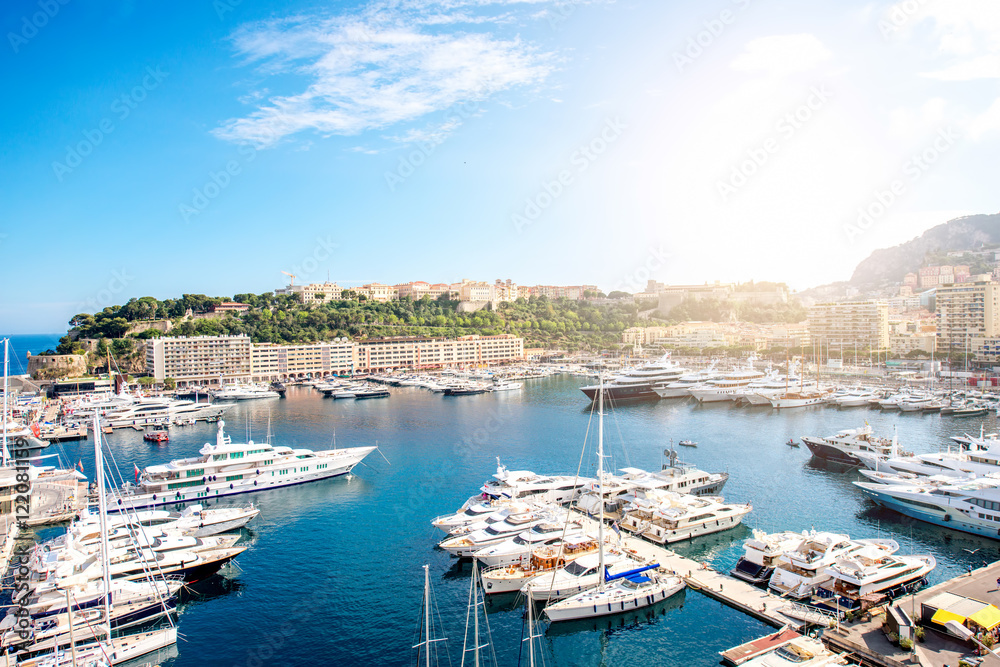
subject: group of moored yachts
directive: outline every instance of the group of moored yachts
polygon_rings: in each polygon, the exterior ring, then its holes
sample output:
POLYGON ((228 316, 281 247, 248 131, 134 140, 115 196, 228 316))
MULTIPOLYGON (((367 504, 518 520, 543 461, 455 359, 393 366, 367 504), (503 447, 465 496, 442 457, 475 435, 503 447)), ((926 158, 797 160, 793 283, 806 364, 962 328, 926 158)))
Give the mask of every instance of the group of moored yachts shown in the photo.
POLYGON ((157 510, 110 515, 84 513, 64 534, 36 546, 19 562, 14 605, 0 624, 0 651, 24 667, 37 667, 74 664, 99 666, 116 665, 173 645, 177 641, 176 617, 177 596, 183 586, 209 577, 247 548, 236 544, 241 537, 237 532, 260 512, 253 505, 214 509, 193 505, 180 512, 157 510))
POLYGON ((747 504, 727 504, 717 495, 729 477, 727 473, 709 473, 677 463, 672 456, 670 465, 655 473, 627 467, 618 475, 598 473, 598 479, 567 476, 541 476, 528 471, 510 471, 498 463, 497 473, 457 513, 436 518, 432 524, 449 534, 438 546, 455 556, 473 558, 485 568, 481 577, 486 594, 521 592, 530 600, 545 603, 545 613, 551 621, 571 620, 635 610, 654 604, 682 590, 684 581, 621 545, 620 530, 662 545, 736 527, 752 508, 747 504), (589 520, 591 515, 613 519, 616 535, 603 535, 604 523, 589 520))
POLYGON ((752 536, 744 542, 744 554, 730 574, 735 577, 759 586, 766 586, 776 594, 838 612, 860 608, 863 599, 883 595, 891 599, 926 584, 926 576, 937 564, 931 555, 904 556, 896 554, 899 545, 892 539, 852 539, 842 534, 812 531, 798 533, 789 531, 770 534, 754 529, 752 536))
POLYGON ((896 437, 890 439, 873 436, 871 427, 867 424, 862 428, 844 430, 827 437, 803 437, 802 440, 817 458, 862 468, 858 471, 869 480, 854 482, 872 501, 908 516, 941 526, 996 539, 1000 537, 1000 438, 995 434, 952 436, 954 444, 945 451, 915 455, 900 448, 896 437))
MULTIPOLYGON (((767 367, 764 371, 754 368, 754 358, 749 359, 745 366, 726 373, 716 370, 715 364, 704 370, 691 372, 665 356, 641 367, 621 372, 603 386, 607 398, 614 401, 672 398, 693 398, 702 403, 729 401, 781 409, 819 405, 833 405, 841 408, 869 407, 906 412, 939 412, 959 417, 983 415, 998 408, 998 396, 971 391, 935 392, 914 388, 898 391, 874 387, 843 387, 823 386, 815 379, 810 379, 795 373, 794 369, 786 375, 767 367)), ((598 386, 592 385, 581 388, 585 395, 594 401, 598 386)))

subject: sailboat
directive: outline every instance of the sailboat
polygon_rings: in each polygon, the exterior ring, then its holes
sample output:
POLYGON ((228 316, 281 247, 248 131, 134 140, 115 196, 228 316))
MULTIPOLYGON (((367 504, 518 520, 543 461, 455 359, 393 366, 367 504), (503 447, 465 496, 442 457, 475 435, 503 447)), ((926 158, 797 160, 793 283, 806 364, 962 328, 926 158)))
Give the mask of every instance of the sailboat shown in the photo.
MULTIPOLYGON (((96 636, 104 635, 104 639, 77 647, 71 633, 71 655, 48 654, 29 658, 18 663, 19 667, 53 667, 57 665, 118 665, 176 644, 177 640, 177 630, 170 615, 166 615, 169 627, 113 637, 112 630, 112 602, 110 593, 112 585, 109 551, 107 517, 107 497, 104 476, 103 452, 99 416, 94 414, 94 433, 101 537, 101 568, 103 572, 103 611, 104 629, 96 636)), ((73 606, 68 601, 69 627, 73 627, 73 606)), ((68 580, 62 583, 68 588, 74 584, 68 580)), ((72 596, 68 589, 67 595, 72 596)))
MULTIPOLYGON (((601 510, 598 515, 599 579, 596 589, 587 590, 546 606, 544 612, 552 622, 593 618, 648 607, 664 600, 681 591, 686 585, 678 576, 668 576, 658 573, 659 563, 654 563, 611 575, 605 563, 604 524, 604 494, 601 493, 601 510)), ((598 394, 598 483, 603 484, 603 381, 602 377, 598 394)))
POLYGON ((438 661, 437 649, 435 644, 447 640, 447 638, 434 638, 433 633, 433 627, 431 609, 431 594, 429 574, 429 566, 424 564, 424 587, 422 623, 423 627, 423 641, 413 646, 414 649, 418 649, 417 664, 423 662, 425 667, 431 667, 432 659, 436 665, 438 661), (423 653, 422 660, 419 652, 423 653))

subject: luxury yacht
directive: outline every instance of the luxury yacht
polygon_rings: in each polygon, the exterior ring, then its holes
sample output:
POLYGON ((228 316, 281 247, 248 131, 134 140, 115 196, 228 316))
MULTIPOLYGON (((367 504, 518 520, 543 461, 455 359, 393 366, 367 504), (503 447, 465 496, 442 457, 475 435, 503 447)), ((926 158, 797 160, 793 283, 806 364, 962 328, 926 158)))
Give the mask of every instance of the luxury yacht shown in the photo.
MULTIPOLYGON (((685 370, 675 362, 671 361, 668 353, 658 360, 650 362, 639 368, 625 371, 604 384, 605 400, 617 401, 659 399, 656 388, 665 386, 676 381, 685 374, 685 370)), ((591 401, 596 400, 599 385, 591 385, 580 388, 591 401)))
POLYGON ((732 528, 740 524, 743 517, 751 511, 751 505, 724 504, 717 497, 698 497, 670 492, 653 490, 634 495, 629 499, 620 522, 621 529, 640 535, 659 544, 671 543, 732 528))
POLYGON ((825 570, 830 579, 820 587, 836 598, 839 607, 849 609, 860 608, 863 597, 874 594, 885 594, 891 599, 913 591, 918 587, 926 584, 926 576, 936 565, 936 561, 932 555, 909 556, 886 554, 884 550, 874 545, 869 545, 835 562, 825 570))
MULTIPOLYGON (((558 569, 538 575, 525 583, 522 592, 532 601, 551 601, 565 598, 597 586, 602 578, 599 568, 600 557, 599 553, 589 553, 567 563, 558 569)), ((647 563, 615 549, 605 549, 604 560, 607 574, 612 576, 641 567, 647 563)))
POLYGON ((528 581, 544 573, 549 573, 584 555, 597 553, 598 547, 597 540, 581 534, 568 536, 560 542, 535 548, 526 562, 505 567, 494 568, 484 571, 482 576, 485 593, 507 593, 520 591, 528 581))
POLYGON ((478 551, 517 536, 543 523, 550 524, 558 519, 540 511, 532 511, 513 514, 480 530, 450 536, 441 541, 438 546, 453 556, 462 557, 471 557, 478 551))
POLYGON ((249 400, 265 398, 279 398, 282 394, 263 385, 250 384, 244 385, 240 384, 236 384, 216 390, 213 394, 215 400, 223 401, 226 400, 249 400))
POLYGON ((224 432, 225 421, 219 421, 215 445, 205 444, 199 451, 201 456, 175 460, 165 465, 148 466, 140 475, 138 485, 127 482, 108 497, 109 512, 187 502, 201 502, 205 499, 246 493, 315 481, 349 473, 366 456, 376 447, 359 447, 317 451, 258 443, 234 444, 224 432))
POLYGON ((581 528, 580 523, 569 523, 570 529, 561 524, 549 523, 540 523, 514 537, 476 551, 471 555, 486 567, 495 567, 519 564, 528 559, 532 551, 536 548, 560 543, 567 534, 572 535, 579 532, 581 528))
POLYGON ((691 389, 712 380, 718 379, 720 375, 715 369, 715 364, 712 364, 708 369, 682 375, 674 381, 667 384, 655 387, 654 390, 661 398, 685 398, 691 396, 691 389))
POLYGON ((700 402, 718 402, 732 400, 752 382, 764 378, 766 374, 753 368, 754 359, 752 357, 748 362, 746 368, 734 371, 721 377, 691 388, 690 393, 700 402))
POLYGON ((868 546, 877 547, 885 557, 898 551, 898 544, 892 540, 852 540, 846 535, 824 532, 810 532, 794 550, 785 553, 779 557, 767 586, 777 594, 797 599, 806 599, 813 595, 819 587, 831 578, 826 569, 841 559, 858 552, 868 546))
POLYGON ((662 601, 678 593, 686 587, 681 577, 658 572, 659 564, 651 564, 613 575, 605 575, 604 582, 599 582, 598 586, 546 606, 544 612, 552 622, 587 619, 646 608, 662 601))
POLYGON ((744 554, 739 560, 730 574, 735 577, 756 585, 762 586, 767 584, 772 574, 777 561, 782 555, 797 548, 808 537, 808 533, 799 533, 788 531, 770 534, 760 530, 756 529, 752 532, 752 537, 744 541, 744 554))
POLYGON ((992 478, 976 478, 978 479, 956 480, 955 484, 935 487, 894 485, 866 482, 853 482, 876 503, 911 517, 940 526, 996 539, 1000 538, 1000 480, 992 478))
POLYGON ((862 462, 858 455, 865 453, 884 456, 893 452, 897 445, 894 440, 872 436, 872 428, 867 422, 862 428, 843 430, 832 436, 824 437, 805 436, 801 438, 815 457, 837 463, 852 465, 857 465, 862 462))
POLYGON ((827 667, 845 665, 849 664, 845 657, 829 650, 820 640, 807 636, 801 636, 783 644, 763 654, 741 663, 741 667, 827 667))
POLYGON ((589 478, 570 476, 543 476, 530 471, 523 470, 509 471, 500 461, 497 456, 497 472, 493 475, 493 479, 486 482, 481 489, 486 498, 512 498, 537 502, 564 504, 571 502, 583 488, 595 481, 589 478))

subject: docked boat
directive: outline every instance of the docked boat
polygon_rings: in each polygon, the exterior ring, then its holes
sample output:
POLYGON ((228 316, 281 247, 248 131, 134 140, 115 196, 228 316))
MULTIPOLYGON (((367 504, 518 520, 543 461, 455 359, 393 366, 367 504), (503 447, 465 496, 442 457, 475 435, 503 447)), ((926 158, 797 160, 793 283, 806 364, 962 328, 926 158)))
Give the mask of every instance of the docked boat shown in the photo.
POLYGON ((165 465, 149 466, 142 471, 137 484, 127 482, 109 496, 109 511, 119 511, 189 502, 201 502, 205 499, 253 492, 310 482, 347 474, 376 447, 358 447, 316 451, 252 442, 234 444, 224 432, 225 421, 219 421, 215 445, 206 444, 199 450, 200 456, 172 461, 165 465))
POLYGON ((769 400, 773 408, 778 409, 783 409, 805 407, 824 404, 829 400, 832 392, 830 389, 818 389, 811 391, 802 390, 786 392, 772 396, 769 400))
POLYGON ((213 392, 214 399, 218 401, 226 401, 233 400, 237 401, 270 398, 279 398, 283 395, 277 391, 273 390, 267 386, 255 384, 234 384, 220 389, 213 392))
POLYGON ((621 529, 641 536, 657 544, 668 544, 733 528, 740 524, 743 517, 752 510, 751 504, 725 504, 720 498, 691 496, 687 494, 653 490, 636 494, 629 499, 620 522, 621 529))
POLYGON ((936 566, 936 559, 930 555, 908 556, 893 554, 886 554, 884 550, 874 545, 869 545, 835 562, 825 570, 830 579, 820 587, 836 600, 839 609, 857 609, 861 607, 863 598, 874 595, 884 595, 891 599, 904 595, 927 583, 926 577, 936 566))
MULTIPOLYGON (((659 400, 660 394, 655 390, 676 381, 687 372, 670 358, 669 353, 657 360, 648 363, 636 369, 626 370, 604 384, 605 399, 613 402, 637 400, 659 400)), ((580 389, 591 401, 596 400, 599 385, 590 385, 580 389)))
POLYGON ((808 534, 789 531, 769 534, 756 528, 750 537, 744 541, 744 554, 730 573, 734 577, 738 578, 758 586, 766 586, 771 577, 778 559, 784 554, 797 548, 804 540, 809 538, 808 534))
POLYGON ((718 379, 720 375, 715 369, 715 364, 712 364, 708 369, 682 375, 674 381, 667 384, 654 387, 654 391, 662 398, 686 398, 691 396, 691 389, 706 383, 712 380, 718 379))
POLYGON ((854 482, 868 497, 876 503, 905 515, 936 525, 995 539, 1000 539, 1000 480, 992 478, 976 478, 978 479, 956 480, 955 484, 929 488, 917 485, 911 486, 862 482, 854 482))
POLYGON ((895 439, 891 440, 873 436, 871 426, 866 423, 864 427, 839 431, 834 436, 822 437, 807 436, 800 438, 816 458, 849 465, 861 465, 860 453, 867 453, 882 456, 890 455, 896 446, 895 439))
POLYGON ((586 619, 600 617, 648 607, 658 603, 682 591, 685 587, 684 581, 676 575, 667 575, 658 571, 659 565, 654 563, 613 575, 606 574, 603 581, 597 587, 548 605, 543 610, 552 622, 586 619))
POLYGON ((741 667, 829 667, 849 664, 845 657, 828 649, 820 640, 807 636, 800 636, 778 646, 764 653, 741 663, 741 667))
POLYGON ((809 598, 818 591, 819 587, 832 577, 825 570, 839 560, 850 556, 869 546, 879 549, 884 557, 890 555, 898 551, 898 544, 893 540, 879 540, 875 539, 853 540, 846 535, 824 532, 811 531, 796 548, 781 555, 775 564, 774 570, 768 584, 769 589, 777 594, 800 600, 809 598))
POLYGON ((508 470, 497 457, 497 472, 493 475, 493 479, 486 482, 481 489, 484 498, 493 499, 510 498, 542 503, 565 504, 572 502, 582 490, 594 482, 591 478, 571 476, 550 476, 540 475, 528 470, 508 470))
POLYGON ((701 385, 691 388, 690 394, 701 403, 716 402, 735 400, 752 382, 766 378, 766 373, 753 368, 754 358, 748 360, 746 368, 737 370, 716 379, 707 381, 701 385))
POLYGON ((569 527, 569 533, 566 526, 555 523, 541 523, 534 526, 530 529, 494 545, 488 546, 474 552, 472 556, 486 567, 498 567, 517 564, 528 559, 532 551, 536 548, 560 543, 567 534, 573 535, 581 530, 580 522, 570 522, 569 527))
POLYGON ((494 523, 483 529, 447 537, 438 544, 440 548, 457 557, 472 557, 477 551, 514 537, 543 523, 551 523, 554 518, 545 513, 538 511, 529 511, 509 515, 501 521, 494 523))
POLYGON ((483 572, 484 592, 492 594, 517 592, 523 588, 527 582, 543 574, 551 572, 584 555, 596 553, 598 547, 597 540, 584 535, 568 536, 559 543, 534 548, 527 562, 487 570, 483 572))

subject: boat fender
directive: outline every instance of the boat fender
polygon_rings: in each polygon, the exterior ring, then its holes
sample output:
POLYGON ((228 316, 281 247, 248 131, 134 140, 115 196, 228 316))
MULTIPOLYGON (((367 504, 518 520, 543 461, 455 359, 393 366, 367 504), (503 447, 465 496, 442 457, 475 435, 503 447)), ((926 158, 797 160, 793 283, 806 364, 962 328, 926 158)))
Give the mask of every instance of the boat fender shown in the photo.
POLYGON ((152 496, 152 500, 154 500, 154 502, 157 498, 156 494, 154 493, 152 496))
POLYGON ((206 493, 212 492, 211 491, 210 487, 206 486, 206 493))
POLYGON ((260 473, 259 469, 258 469, 255 471, 258 476, 260 473))
POLYGON ((951 521, 951 515, 949 514, 945 514, 943 518, 944 521, 951 521))
POLYGON ((231 483, 229 486, 229 487, 232 491, 234 489, 234 485, 231 483))
POLYGON ((257 480, 254 480, 254 484, 256 487, 258 483, 257 480))
POLYGON ((120 505, 122 504, 122 500, 120 498, 117 500, 117 504, 120 505))

